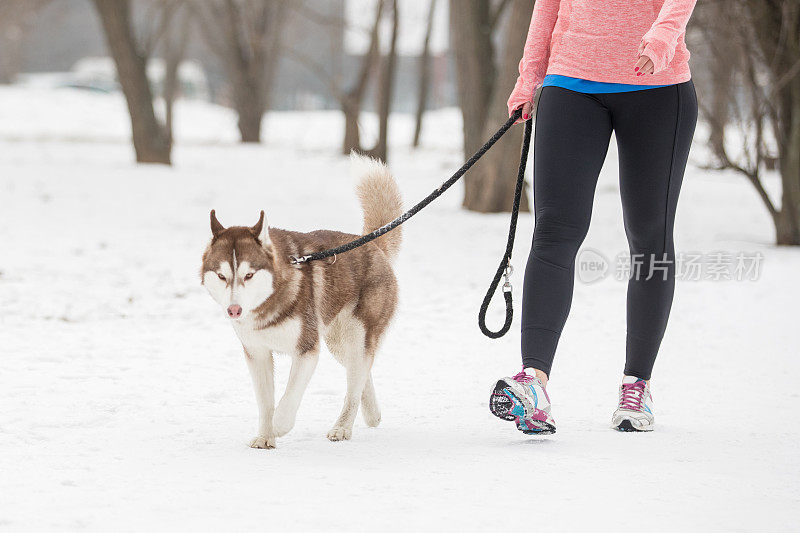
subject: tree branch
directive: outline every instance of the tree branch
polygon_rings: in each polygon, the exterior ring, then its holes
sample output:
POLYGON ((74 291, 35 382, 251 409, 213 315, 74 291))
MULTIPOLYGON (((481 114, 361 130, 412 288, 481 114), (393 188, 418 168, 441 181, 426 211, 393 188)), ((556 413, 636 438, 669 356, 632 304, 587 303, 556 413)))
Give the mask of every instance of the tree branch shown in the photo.
POLYGON ((379 0, 377 8, 374 23, 371 32, 370 45, 368 51, 363 57, 359 75, 356 83, 350 93, 355 99, 360 100, 363 96, 365 90, 369 79, 369 74, 379 50, 379 33, 380 21, 382 17, 385 4, 385 0, 379 0))
POLYGON ((757 168, 753 170, 749 170, 730 160, 727 153, 723 148, 722 153, 718 155, 721 159, 721 164, 716 166, 706 165, 699 167, 705 170, 714 170, 719 171, 731 169, 745 176, 755 188, 766 208, 774 220, 778 215, 778 211, 770 198, 761 181, 759 171, 757 168))

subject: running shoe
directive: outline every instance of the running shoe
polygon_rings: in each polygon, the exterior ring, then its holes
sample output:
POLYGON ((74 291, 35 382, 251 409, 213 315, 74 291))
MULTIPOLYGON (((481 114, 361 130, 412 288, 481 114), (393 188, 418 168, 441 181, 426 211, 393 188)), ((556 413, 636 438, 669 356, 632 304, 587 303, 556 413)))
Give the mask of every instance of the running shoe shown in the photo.
POLYGON ((619 404, 612 418, 612 427, 620 431, 628 432, 639 431, 652 431, 654 426, 653 401, 648 381, 631 376, 624 376, 619 392, 619 404))
POLYGON ((506 377, 497 381, 491 392, 489 406, 491 413, 501 419, 515 422, 518 430, 531 435, 546 435, 555 433, 556 429, 554 420, 551 414, 551 404, 545 388, 540 380, 534 375, 527 374, 524 370, 512 377, 506 377))

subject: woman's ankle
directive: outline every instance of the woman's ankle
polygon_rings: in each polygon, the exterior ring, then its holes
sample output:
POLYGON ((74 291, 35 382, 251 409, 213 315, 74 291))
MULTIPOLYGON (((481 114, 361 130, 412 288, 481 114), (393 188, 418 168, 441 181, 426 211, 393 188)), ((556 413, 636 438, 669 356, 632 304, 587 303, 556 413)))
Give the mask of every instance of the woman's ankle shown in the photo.
POLYGON ((542 382, 542 386, 546 386, 549 379, 548 375, 544 372, 538 369, 531 367, 524 368, 525 373, 530 375, 534 375, 542 382))

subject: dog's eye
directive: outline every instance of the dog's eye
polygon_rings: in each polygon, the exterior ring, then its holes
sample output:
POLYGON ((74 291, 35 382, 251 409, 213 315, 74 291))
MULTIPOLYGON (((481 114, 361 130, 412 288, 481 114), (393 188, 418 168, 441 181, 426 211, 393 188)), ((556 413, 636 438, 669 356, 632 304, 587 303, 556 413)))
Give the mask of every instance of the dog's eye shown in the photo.
POLYGON ((225 276, 220 273, 218 273, 218 276, 220 280, 225 281, 226 281, 226 280, 225 276))
POLYGON ((247 273, 244 277, 245 280, 248 280, 252 278, 254 274, 255 273, 249 272, 251 273, 247 273))

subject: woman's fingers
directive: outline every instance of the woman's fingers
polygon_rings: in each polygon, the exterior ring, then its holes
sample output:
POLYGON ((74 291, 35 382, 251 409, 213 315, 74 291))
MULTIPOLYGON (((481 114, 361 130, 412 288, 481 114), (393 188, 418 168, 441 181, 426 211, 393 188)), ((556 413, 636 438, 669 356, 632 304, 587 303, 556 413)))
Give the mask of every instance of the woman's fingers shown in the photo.
POLYGON ((522 107, 522 118, 525 122, 531 118, 531 111, 532 107, 530 102, 526 102, 522 107))
POLYGON ((634 68, 634 72, 635 72, 637 76, 652 74, 654 70, 654 65, 652 61, 649 57, 643 55, 639 57, 639 58, 634 68))
POLYGON ((639 56, 638 60, 635 65, 634 68, 634 72, 635 72, 637 76, 641 74, 642 68, 643 68, 645 64, 649 59, 647 56, 639 56))
POLYGON ((530 102, 526 102, 521 106, 517 108, 522 110, 521 118, 514 122, 518 124, 528 120, 531 118, 531 111, 532 107, 530 102))

